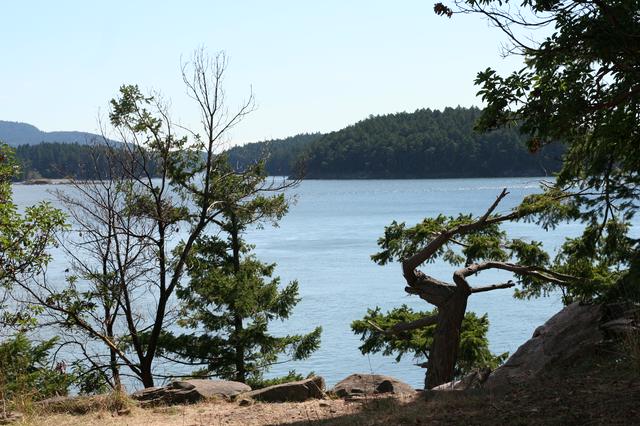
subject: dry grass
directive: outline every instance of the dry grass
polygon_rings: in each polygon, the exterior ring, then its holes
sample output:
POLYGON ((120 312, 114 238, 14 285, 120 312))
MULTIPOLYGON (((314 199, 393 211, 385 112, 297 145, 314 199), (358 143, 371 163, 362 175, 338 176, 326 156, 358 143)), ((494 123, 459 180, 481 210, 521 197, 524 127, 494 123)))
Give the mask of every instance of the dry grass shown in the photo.
POLYGON ((640 374, 627 362, 621 363, 619 357, 608 355, 601 357, 596 356, 567 366, 561 366, 535 382, 509 388, 495 394, 485 391, 463 392, 430 392, 400 397, 380 397, 346 401, 338 399, 276 404, 259 403, 244 407, 224 401, 211 401, 194 405, 162 407, 142 409, 116 396, 109 400, 96 401, 86 414, 68 414, 85 412, 87 401, 69 406, 67 414, 54 410, 38 416, 28 415, 20 425, 67 426, 98 425, 160 426, 275 425, 283 424, 315 426, 332 425, 338 426, 448 425, 454 424, 475 425, 620 425, 640 423, 640 374))
POLYGON ((113 426, 117 425, 140 426, 154 425, 165 426, 254 425, 282 424, 291 423, 308 424, 331 419, 356 413, 362 410, 363 403, 346 402, 341 400, 315 400, 302 403, 292 403, 266 404, 258 403, 251 406, 241 407, 234 403, 219 401, 213 401, 192 405, 157 407, 152 409, 132 408, 125 414, 107 410, 100 410, 81 415, 52 413, 47 415, 29 416, 22 422, 16 425, 68 426, 97 425, 113 426))

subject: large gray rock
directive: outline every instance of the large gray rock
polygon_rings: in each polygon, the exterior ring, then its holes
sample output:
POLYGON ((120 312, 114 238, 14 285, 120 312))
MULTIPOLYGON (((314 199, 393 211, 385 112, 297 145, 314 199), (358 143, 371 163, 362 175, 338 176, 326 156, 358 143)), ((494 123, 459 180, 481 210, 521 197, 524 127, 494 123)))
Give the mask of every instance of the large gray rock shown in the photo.
POLYGON ((552 317, 543 325, 536 329, 531 339, 526 342, 501 366, 492 373, 482 387, 492 389, 511 384, 522 383, 537 377, 555 365, 570 361, 580 356, 591 352, 605 339, 600 327, 602 312, 602 305, 582 305, 576 302, 568 306, 552 317))
POLYGON ((406 393, 415 393, 415 389, 408 384, 389 376, 370 374, 352 374, 335 385, 336 386, 329 392, 339 397, 347 397, 371 395, 385 393, 403 394, 406 393))
POLYGON ((242 393, 251 391, 251 387, 241 382, 220 380, 194 379, 189 380, 173 382, 172 385, 175 388, 180 388, 193 389, 205 398, 222 397, 231 398, 242 393))
POLYGON ((312 399, 320 399, 324 398, 324 391, 325 383, 323 378, 319 376, 315 376, 308 379, 280 384, 267 387, 243 394, 243 398, 246 397, 256 400, 266 402, 300 402, 312 399))
POLYGON ((147 388, 134 392, 131 396, 135 399, 141 402, 141 406, 148 406, 195 403, 206 399, 215 397, 232 398, 241 393, 252 391, 248 385, 239 382, 220 380, 191 379, 189 380, 172 382, 169 386, 147 388))
POLYGON ((472 372, 459 379, 432 388, 431 391, 459 391, 480 388, 487 379, 491 372, 490 368, 484 368, 472 372))

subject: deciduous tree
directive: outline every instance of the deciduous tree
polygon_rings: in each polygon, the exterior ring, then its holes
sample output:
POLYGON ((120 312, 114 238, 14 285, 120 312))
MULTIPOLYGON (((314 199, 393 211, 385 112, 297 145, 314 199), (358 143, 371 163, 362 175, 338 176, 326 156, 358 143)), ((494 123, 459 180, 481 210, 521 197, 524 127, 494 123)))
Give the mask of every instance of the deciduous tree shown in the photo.
POLYGON ((253 108, 253 97, 249 96, 234 113, 228 112, 222 83, 227 62, 224 53, 211 57, 198 50, 182 72, 184 83, 200 114, 201 129, 188 129, 172 120, 166 104, 158 93, 145 94, 135 85, 122 86, 118 97, 112 100, 109 115, 110 136, 123 142, 115 145, 105 137, 109 168, 101 180, 90 182, 73 182, 74 190, 59 194, 74 220, 74 230, 65 240, 65 247, 73 260, 67 285, 38 280, 25 287, 31 302, 42 308, 50 323, 58 327, 66 343, 77 348, 69 353, 79 354, 87 372, 100 371, 111 386, 118 387, 121 367, 146 387, 153 386, 158 373, 154 370, 160 337, 176 320, 175 292, 185 275, 187 262, 195 244, 223 213, 224 203, 239 203, 254 196, 253 188, 242 187, 242 174, 228 169, 225 156, 219 154, 230 129, 240 122, 253 108))

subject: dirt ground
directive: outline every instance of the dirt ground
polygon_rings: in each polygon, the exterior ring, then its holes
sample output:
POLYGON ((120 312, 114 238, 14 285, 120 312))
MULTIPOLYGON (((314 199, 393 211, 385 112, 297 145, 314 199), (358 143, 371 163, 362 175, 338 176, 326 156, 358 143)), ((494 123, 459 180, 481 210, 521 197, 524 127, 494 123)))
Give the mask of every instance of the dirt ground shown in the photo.
POLYGON ((380 397, 346 401, 338 399, 316 400, 300 403, 267 404, 259 403, 244 407, 232 402, 212 401, 195 405, 162 407, 147 409, 133 407, 125 413, 120 414, 101 411, 82 415, 56 414, 28 417, 18 424, 27 425, 62 426, 98 425, 160 426, 275 425, 287 424, 305 425, 465 425, 640 425, 640 374, 614 358, 596 359, 563 367, 534 382, 492 393, 485 391, 422 393, 397 397, 380 397))

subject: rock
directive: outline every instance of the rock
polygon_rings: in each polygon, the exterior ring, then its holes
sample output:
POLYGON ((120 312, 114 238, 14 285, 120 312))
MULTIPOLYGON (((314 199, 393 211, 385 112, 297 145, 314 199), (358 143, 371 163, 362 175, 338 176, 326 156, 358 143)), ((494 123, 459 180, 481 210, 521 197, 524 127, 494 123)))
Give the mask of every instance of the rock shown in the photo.
POLYGON ((236 396, 243 392, 252 391, 248 385, 239 382, 220 380, 191 379, 191 380, 173 382, 169 385, 164 387, 155 387, 143 389, 135 392, 130 396, 135 399, 140 401, 142 406, 148 406, 195 403, 210 398, 218 397, 231 398, 236 396))
POLYGON ((409 385, 394 378, 389 376, 370 374, 352 374, 335 385, 330 392, 341 398, 357 396, 387 393, 401 394, 406 393, 415 393, 415 389, 409 385))
POLYGON ((250 406, 254 404, 254 402, 252 398, 241 396, 243 397, 239 397, 237 400, 238 405, 243 407, 246 406, 250 406))
POLYGON ((36 405, 43 409, 47 412, 54 413, 85 414, 93 410, 95 406, 99 404, 98 400, 100 400, 101 396, 78 396, 58 396, 52 397, 42 400, 36 402, 36 405))
POLYGON ((582 305, 577 302, 567 306, 541 326, 536 329, 532 338, 523 344, 506 362, 492 373, 484 384, 483 388, 492 389, 511 384, 522 383, 537 377, 555 365, 573 360, 578 356, 593 352, 603 340, 604 336, 600 328, 602 313, 602 305, 582 305))
POLYGON ((190 379, 192 380, 173 382, 171 385, 177 388, 193 389, 205 398, 221 397, 232 398, 242 393, 251 391, 251 387, 241 382, 220 380, 194 379, 190 379))
POLYGON ((37 401, 38 406, 49 408, 64 405, 73 402, 82 398, 83 397, 77 396, 56 396, 37 401))
POLYGON ((462 379, 446 383, 435 387, 430 390, 432 391, 442 391, 461 390, 476 389, 480 388, 490 375, 491 370, 488 368, 471 372, 463 377, 462 379))
POLYGON ((324 379, 319 376, 315 376, 308 379, 280 384, 267 387, 243 394, 243 397, 247 397, 264 402, 300 402, 312 399, 320 399, 324 398, 324 379))
POLYGON ((131 414, 131 409, 129 408, 125 408, 123 409, 117 410, 117 412, 116 412, 118 416, 123 416, 131 414))

